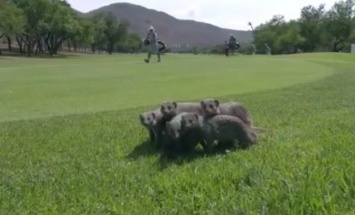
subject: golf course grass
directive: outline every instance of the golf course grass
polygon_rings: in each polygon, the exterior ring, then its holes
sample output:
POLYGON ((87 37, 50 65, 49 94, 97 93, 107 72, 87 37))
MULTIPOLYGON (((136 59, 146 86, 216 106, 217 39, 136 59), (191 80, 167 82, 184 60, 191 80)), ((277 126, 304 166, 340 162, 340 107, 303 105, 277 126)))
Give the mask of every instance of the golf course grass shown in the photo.
POLYGON ((268 214, 272 215, 285 214, 355 214, 355 55, 320 53, 282 56, 237 56, 228 58, 221 56, 168 54, 163 56, 162 63, 158 64, 154 55, 150 64, 143 63, 144 55, 77 55, 51 59, 8 57, 0 57, 0 214, 131 214, 135 215, 152 214, 268 214), (238 150, 225 155, 205 156, 202 152, 196 156, 167 160, 154 151, 148 140, 148 133, 139 123, 137 114, 157 107, 164 100, 187 101, 199 101, 205 98, 218 98, 221 102, 240 101, 250 110, 255 125, 271 129, 260 135, 259 144, 247 150, 238 150))

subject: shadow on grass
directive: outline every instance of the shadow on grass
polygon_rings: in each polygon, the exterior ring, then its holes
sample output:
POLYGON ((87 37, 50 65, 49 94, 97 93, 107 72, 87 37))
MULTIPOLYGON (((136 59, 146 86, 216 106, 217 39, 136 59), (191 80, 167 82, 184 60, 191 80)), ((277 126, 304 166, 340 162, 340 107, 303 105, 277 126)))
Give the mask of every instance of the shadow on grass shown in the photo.
POLYGON ((2 51, 2 55, 0 55, 0 59, 2 57, 7 57, 22 58, 26 58, 45 59, 62 59, 73 58, 77 57, 82 53, 62 53, 54 55, 51 56, 50 54, 46 53, 35 54, 31 54, 29 57, 28 54, 21 54, 20 52, 10 51, 12 52, 6 51, 2 51))
POLYGON ((149 156, 157 154, 161 151, 155 147, 154 146, 154 145, 149 139, 144 141, 135 147, 132 152, 130 152, 127 156, 127 158, 132 159, 137 159, 140 157, 149 156))
POLYGON ((211 153, 208 153, 203 150, 192 150, 190 151, 177 153, 169 150, 164 152, 160 157, 159 161, 160 169, 163 170, 167 168, 171 165, 183 165, 187 163, 189 163, 195 160, 196 159, 208 157, 212 157, 222 155, 226 155, 231 152, 237 152, 235 151, 246 150, 250 148, 247 146, 222 144, 218 144, 211 153))
POLYGON ((242 150, 246 150, 250 147, 241 145, 234 143, 220 143, 214 146, 213 151, 210 153, 207 152, 199 145, 194 148, 182 148, 178 149, 178 147, 167 139, 164 139, 163 142, 164 142, 163 147, 157 148, 154 145, 149 139, 147 139, 135 147, 126 157, 126 158, 135 160, 141 157, 145 157, 155 155, 160 155, 159 162, 160 169, 163 170, 167 168, 171 165, 183 165, 192 162, 197 159, 216 156, 221 155, 226 155, 231 152, 242 150), (170 144, 166 143, 170 142, 170 144))

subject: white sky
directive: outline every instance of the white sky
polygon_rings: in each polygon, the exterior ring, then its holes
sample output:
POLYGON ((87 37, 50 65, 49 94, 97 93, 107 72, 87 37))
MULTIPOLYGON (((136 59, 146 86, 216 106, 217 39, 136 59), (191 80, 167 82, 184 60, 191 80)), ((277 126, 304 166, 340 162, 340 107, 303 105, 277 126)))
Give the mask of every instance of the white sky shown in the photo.
POLYGON ((210 23, 221 27, 240 30, 250 30, 247 22, 251 21, 254 27, 272 18, 273 15, 279 14, 284 15, 287 20, 298 18, 300 15, 300 11, 303 6, 310 5, 317 6, 322 3, 326 3, 326 8, 329 9, 337 0, 128 0, 124 1, 116 0, 67 0, 72 6, 74 8, 82 12, 86 12, 109 4, 121 2, 126 2, 165 12, 179 19, 190 19, 210 23))

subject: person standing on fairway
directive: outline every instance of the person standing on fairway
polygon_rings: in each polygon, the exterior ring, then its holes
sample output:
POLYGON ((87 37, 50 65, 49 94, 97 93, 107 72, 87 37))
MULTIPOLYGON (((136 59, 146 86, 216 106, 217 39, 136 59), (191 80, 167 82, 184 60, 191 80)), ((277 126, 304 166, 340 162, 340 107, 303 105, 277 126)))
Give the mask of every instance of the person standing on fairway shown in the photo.
POLYGON ((271 55, 271 48, 267 45, 269 44, 265 44, 266 49, 266 53, 267 55, 271 55))
POLYGON ((147 63, 151 62, 150 61, 151 55, 152 53, 157 54, 158 60, 159 63, 160 61, 160 53, 158 49, 158 42, 157 33, 155 31, 153 26, 150 26, 148 30, 148 32, 145 40, 147 41, 148 45, 148 54, 147 59, 143 60, 147 63))
POLYGON ((229 44, 226 40, 224 46, 225 55, 228 57, 229 55, 229 44))
POLYGON ((229 40, 229 50, 230 50, 232 55, 233 55, 236 49, 237 43, 236 39, 233 34, 231 34, 229 40))
POLYGON ((251 45, 252 47, 252 54, 255 55, 256 53, 256 48, 255 44, 252 43, 251 45))

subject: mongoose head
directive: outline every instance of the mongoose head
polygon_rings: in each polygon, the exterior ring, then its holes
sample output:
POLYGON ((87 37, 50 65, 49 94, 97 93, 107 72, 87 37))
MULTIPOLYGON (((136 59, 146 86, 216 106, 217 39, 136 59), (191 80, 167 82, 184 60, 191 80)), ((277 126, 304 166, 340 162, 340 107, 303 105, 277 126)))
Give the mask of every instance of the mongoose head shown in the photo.
POLYGON ((195 128, 199 126, 199 118, 198 114, 194 113, 188 113, 184 115, 182 115, 181 120, 181 127, 184 129, 195 128))
POLYGON ((177 103, 173 101, 167 101, 163 103, 162 102, 160 109, 161 112, 164 117, 174 117, 176 114, 177 103))
POLYGON ((218 115, 220 113, 219 106, 220 103, 219 100, 215 99, 205 99, 200 102, 201 104, 203 115, 207 117, 210 116, 218 115))
POLYGON ((176 139, 178 139, 180 137, 180 133, 181 129, 180 127, 175 125, 175 124, 170 121, 168 121, 167 123, 166 121, 166 126, 167 132, 170 136, 176 139))
POLYGON ((153 112, 146 112, 139 115, 139 116, 141 124, 145 126, 156 125, 156 114, 153 112))

